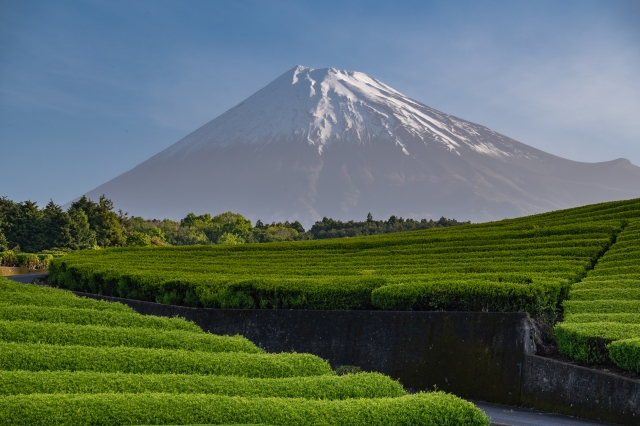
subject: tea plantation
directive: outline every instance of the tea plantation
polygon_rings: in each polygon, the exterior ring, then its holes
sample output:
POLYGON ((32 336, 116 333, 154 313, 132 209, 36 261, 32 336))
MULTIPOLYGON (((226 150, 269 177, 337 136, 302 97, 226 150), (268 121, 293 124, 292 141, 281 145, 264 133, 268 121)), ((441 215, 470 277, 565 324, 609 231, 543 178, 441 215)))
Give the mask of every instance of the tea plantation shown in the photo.
POLYGON ((218 336, 203 332, 193 324, 181 319, 141 316, 124 305, 81 298, 65 291, 15 283, 0 277, 0 425, 237 424, 302 425, 489 425, 487 417, 470 403, 448 394, 437 392, 406 395, 400 384, 381 374, 366 373, 337 376, 327 362, 313 355, 292 353, 268 354, 241 336, 218 336))
POLYGON ((612 362, 631 370, 640 370, 640 271, 638 264, 640 257, 640 199, 599 204, 490 223, 356 238, 232 246, 129 248, 78 252, 52 261, 50 268, 50 281, 58 286, 74 290, 142 300, 199 307, 236 308, 437 310, 490 311, 527 311, 533 316, 566 312, 568 321, 555 328, 561 352, 584 362, 612 362))
POLYGON ((640 372, 640 221, 634 221, 619 234, 615 243, 582 282, 575 284, 570 292, 568 301, 564 303, 565 309, 565 321, 557 325, 555 330, 561 352, 583 362, 600 363, 611 361, 624 369, 640 372))

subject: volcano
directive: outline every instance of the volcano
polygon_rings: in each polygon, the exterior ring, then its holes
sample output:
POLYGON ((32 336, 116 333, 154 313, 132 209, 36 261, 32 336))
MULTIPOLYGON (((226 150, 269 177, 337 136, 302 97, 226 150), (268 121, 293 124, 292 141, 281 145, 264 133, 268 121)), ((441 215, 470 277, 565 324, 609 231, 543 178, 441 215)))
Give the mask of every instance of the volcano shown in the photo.
POLYGON ((189 212, 215 214, 230 210, 264 222, 300 220, 306 227, 323 217, 345 220, 364 220, 370 211, 376 220, 394 215, 409 218, 438 218, 442 216, 478 222, 514 217, 599 202, 640 197, 640 168, 623 159, 596 163, 576 162, 549 154, 478 125, 435 110, 404 95, 365 73, 296 66, 242 102, 143 163, 87 193, 88 198, 96 199, 104 193, 117 207, 137 216, 153 218, 182 218, 189 212))

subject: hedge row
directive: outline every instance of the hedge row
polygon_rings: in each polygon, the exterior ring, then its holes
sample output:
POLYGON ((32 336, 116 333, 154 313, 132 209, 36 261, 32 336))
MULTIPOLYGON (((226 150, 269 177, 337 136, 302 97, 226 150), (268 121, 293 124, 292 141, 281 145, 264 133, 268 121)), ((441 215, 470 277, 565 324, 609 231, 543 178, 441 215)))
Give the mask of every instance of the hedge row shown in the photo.
POLYGON ((640 371, 640 352, 638 344, 640 337, 640 263, 640 220, 634 219, 629 222, 627 227, 617 236, 616 242, 581 283, 576 284, 570 292, 570 299, 564 303, 565 321, 557 325, 554 329, 560 353, 586 363, 613 363, 625 369, 640 371))
POLYGON ((579 314, 583 313, 606 314, 625 313, 636 314, 640 314, 640 301, 634 300, 617 300, 613 304, 611 300, 580 301, 567 300, 563 304, 565 314, 579 314))
POLYGON ((1 297, 0 302, 5 304, 42 306, 55 307, 81 308, 131 313, 136 313, 133 309, 123 304, 78 297, 71 292, 63 291, 57 289, 41 287, 36 285, 27 285, 14 282, 0 276, 0 293, 1 297))
POLYGON ((263 351, 247 339, 241 336, 221 336, 201 332, 197 333, 184 331, 164 331, 152 329, 148 329, 53 323, 26 321, 12 321, 0 320, 0 340, 7 342, 26 343, 43 343, 53 345, 77 345, 97 347, 130 347, 176 349, 207 352, 230 352, 263 353, 263 351))
POLYGON ((194 323, 177 317, 169 318, 133 313, 79 308, 52 307, 28 305, 12 305, 4 303, 0 299, 0 320, 18 320, 85 325, 144 328, 169 331, 174 330, 180 330, 189 332, 202 333, 202 329, 194 323))
POLYGON ((162 393, 158 394, 26 395, 0 397, 0 424, 15 425, 85 425, 94 424, 109 425, 132 424, 222 424, 229 423, 268 424, 286 426, 321 425, 368 426, 420 425, 461 426, 489 426, 490 422, 486 415, 470 403, 442 392, 435 392, 393 398, 330 400, 319 400, 296 398, 249 398, 193 394, 187 395, 162 393))
POLYGON ((634 324, 611 322, 584 323, 562 322, 555 327, 555 334, 557 339, 559 351, 577 360, 588 363, 603 363, 609 361, 608 346, 613 341, 632 338, 640 335, 640 324, 634 324))
POLYGON ((596 313, 592 314, 588 313, 589 314, 565 314, 564 319, 567 323, 586 323, 609 322, 625 324, 640 324, 640 315, 632 313, 606 313, 600 314, 596 313))
POLYGON ((0 266, 9 267, 17 267, 42 270, 48 268, 50 263, 54 256, 50 254, 35 254, 21 253, 17 254, 10 250, 0 252, 0 266))
POLYGON ((0 370, 53 371, 80 371, 164 374, 168 373, 185 374, 193 374, 232 375, 257 378, 282 378, 286 377, 328 375, 335 374, 327 362, 313 355, 307 354, 287 354, 214 353, 178 350, 114 347, 60 346, 56 345, 8 343, 0 342, 0 370))
POLYGON ((640 373, 640 338, 632 338, 634 339, 629 339, 614 341, 608 346, 609 356, 614 363, 622 368, 640 373))
POLYGON ((527 310, 534 314, 558 309, 561 301, 566 298, 569 284, 581 280, 605 252, 630 220, 640 217, 639 199, 626 202, 591 206, 581 209, 464 227, 346 239, 225 247, 198 247, 130 248, 78 252, 53 261, 50 270, 50 280, 59 286, 76 290, 156 302, 200 307, 231 308, 364 309, 480 309, 496 311, 527 310), (525 277, 522 281, 510 279, 515 274, 525 277))
POLYGON ((210 335, 199 330, 190 331, 192 324, 177 319, 163 320, 144 317, 109 302, 88 303, 66 292, 29 286, 6 284, 0 281, 0 321, 0 424, 22 425, 151 424, 207 424, 336 425, 453 424, 488 425, 488 418, 473 405, 453 396, 440 393, 407 396, 399 383, 377 373, 337 376, 326 361, 308 354, 270 354, 239 352, 210 352, 220 350, 259 352, 257 347, 243 338, 210 335), (148 349, 123 345, 178 347, 192 350, 148 349), (11 305, 17 301, 36 303, 31 305, 11 305), (112 327, 116 323, 127 327, 112 327))
POLYGON ((54 394, 58 393, 77 394, 118 393, 168 393, 209 394, 250 397, 275 397, 327 399, 398 397, 406 394, 401 385, 388 377, 377 373, 364 373, 335 376, 330 375, 274 379, 261 379, 227 376, 168 374, 136 374, 56 371, 0 371, 0 395, 39 394, 54 394))
POLYGON ((571 292, 571 300, 640 300, 640 288, 620 288, 616 289, 606 288, 601 288, 599 289, 576 289, 571 292))
POLYGON ((537 315, 549 311, 553 312, 561 301, 565 298, 569 288, 569 282, 560 282, 541 284, 500 283, 477 281, 465 282, 415 283, 392 285, 379 288, 372 292, 372 304, 382 309, 393 310, 443 310, 517 312, 522 311, 537 315))

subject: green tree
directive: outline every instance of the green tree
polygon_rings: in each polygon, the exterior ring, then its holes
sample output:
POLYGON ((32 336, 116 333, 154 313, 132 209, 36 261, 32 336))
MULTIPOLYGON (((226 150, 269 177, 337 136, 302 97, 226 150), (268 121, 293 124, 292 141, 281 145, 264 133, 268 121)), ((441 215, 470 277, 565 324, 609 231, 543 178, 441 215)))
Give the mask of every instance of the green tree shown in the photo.
POLYGON ((218 239, 218 244, 227 244, 231 245, 244 244, 245 240, 239 236, 235 234, 227 232, 227 233, 222 234, 218 239))
POLYGON ((68 214, 69 218, 69 225, 68 227, 72 242, 68 247, 75 250, 90 249, 94 248, 97 244, 96 234, 90 227, 86 214, 80 210, 70 210, 68 214))
POLYGON ((9 249, 9 244, 2 230, 2 228, 0 228, 0 252, 5 251, 9 249))
POLYGON ((113 202, 102 195, 97 203, 90 200, 85 196, 74 202, 70 207, 69 212, 80 210, 84 212, 87 216, 90 228, 96 235, 97 244, 102 247, 124 246, 126 243, 126 235, 121 222, 126 215, 119 216, 113 210, 113 202))
POLYGON ((189 213, 185 218, 180 221, 180 226, 187 229, 196 230, 205 234, 209 242, 213 243, 217 243, 219 238, 224 234, 228 233, 236 235, 244 241, 252 239, 252 226, 251 221, 247 219, 239 213, 234 213, 229 211, 212 217, 209 213, 203 215, 197 216, 193 213, 189 213))
POLYGON ((127 243, 126 241, 127 246, 132 246, 136 247, 149 246, 151 245, 151 237, 142 232, 135 231, 131 234, 127 236, 127 243))

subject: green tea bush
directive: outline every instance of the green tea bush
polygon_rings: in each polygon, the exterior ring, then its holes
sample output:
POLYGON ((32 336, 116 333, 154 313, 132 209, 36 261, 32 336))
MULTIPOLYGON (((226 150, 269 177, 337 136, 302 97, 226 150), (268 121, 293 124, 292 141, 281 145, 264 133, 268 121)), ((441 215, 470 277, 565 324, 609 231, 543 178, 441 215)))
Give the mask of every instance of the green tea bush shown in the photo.
POLYGON ((608 322, 590 323, 582 323, 562 322, 557 325, 554 330, 560 352, 582 362, 593 363, 603 363, 609 361, 607 346, 612 341, 632 338, 640 335, 640 324, 629 324, 608 322))
POLYGON ((117 327, 126 327, 145 328, 161 330, 180 330, 198 333, 202 333, 201 328, 194 323, 178 317, 169 318, 125 312, 79 308, 53 307, 29 305, 10 305, 0 300, 0 320, 19 320, 86 325, 93 325, 117 327))
POLYGON ((54 371, 0 371, 0 395, 35 394, 54 394, 58 393, 79 394, 112 393, 168 393, 211 394, 231 396, 305 398, 334 400, 338 399, 396 397, 405 395, 403 388, 398 382, 378 373, 365 373, 336 376, 329 375, 275 379, 259 379, 242 377, 184 374, 138 374, 54 371))
POLYGON ((536 315, 549 311, 553 312, 558 304, 562 299, 562 295, 567 293, 569 284, 560 282, 541 284, 500 283, 479 281, 463 282, 454 282, 437 283, 413 283, 392 285, 379 288, 372 292, 372 301, 374 305, 383 309, 394 310, 450 310, 473 311, 502 311, 506 312, 523 311, 536 315))
POLYGON ((580 300, 625 300, 627 301, 636 300, 640 301, 640 288, 621 288, 617 289, 603 288, 598 289, 576 289, 571 292, 571 300, 577 301, 580 300))
POLYGON ((247 398, 212 395, 151 393, 136 394, 26 395, 0 397, 0 424, 23 425, 83 425, 94 424, 109 425, 132 424, 268 424, 286 426, 322 425, 375 426, 413 425, 470 426, 489 426, 490 422, 487 416, 472 404, 454 396, 438 392, 393 398, 328 400, 320 400, 296 398, 247 398))
POLYGON ((56 345, 8 343, 0 342, 0 370, 53 371, 83 371, 137 373, 157 373, 232 375, 259 378, 276 378, 335 374, 327 362, 315 356, 307 354, 257 354, 237 352, 233 353, 217 353, 176 350, 115 347, 61 346, 56 345))
POLYGON ((564 302, 565 320, 554 328, 560 352, 585 363, 614 363, 622 368, 636 371, 640 370, 640 351, 637 346, 640 336, 640 262, 640 220, 635 219, 628 222, 624 230, 617 235, 616 242, 598 262, 583 281, 575 285, 569 295, 570 300, 564 302))
POLYGON ((632 300, 617 300, 613 302, 610 300, 580 301, 567 300, 563 304, 564 310, 566 314, 590 313, 605 314, 625 313, 636 314, 636 315, 640 314, 640 301, 632 300))
POLYGON ((120 312, 135 313, 133 309, 121 303, 115 303, 80 297, 73 294, 73 293, 56 289, 18 283, 14 282, 0 276, 0 302, 7 304, 26 305, 57 307, 82 308, 120 312))
POLYGON ((201 307, 228 308, 367 309, 481 309, 495 311, 530 310, 533 314, 557 310, 561 301, 567 297, 569 285, 582 279, 609 247, 631 217, 640 217, 637 199, 625 203, 595 206, 479 225, 344 239, 256 245, 191 247, 131 248, 78 252, 53 260, 50 269, 50 280, 59 286, 75 290, 156 302, 201 307), (518 274, 523 280, 512 280, 518 274))
POLYGON ((631 371, 640 372, 640 338, 635 338, 631 339, 627 339, 614 341, 608 346, 609 356, 614 363, 620 367, 631 371))
POLYGON ((182 331, 164 331, 152 329, 148 329, 55 323, 51 323, 27 321, 12 321, 0 320, 0 340, 7 342, 26 343, 42 343, 54 345, 76 345, 100 347, 114 347, 118 346, 150 348, 178 349, 207 352, 231 352, 264 353, 261 349, 242 336, 220 336, 201 332, 197 333, 182 331))
POLYGON ((595 314, 587 313, 581 314, 566 314, 563 319, 568 323, 584 323, 607 322, 626 324, 640 324, 640 315, 631 313, 602 313, 604 314, 593 313, 595 314))

